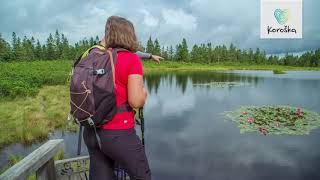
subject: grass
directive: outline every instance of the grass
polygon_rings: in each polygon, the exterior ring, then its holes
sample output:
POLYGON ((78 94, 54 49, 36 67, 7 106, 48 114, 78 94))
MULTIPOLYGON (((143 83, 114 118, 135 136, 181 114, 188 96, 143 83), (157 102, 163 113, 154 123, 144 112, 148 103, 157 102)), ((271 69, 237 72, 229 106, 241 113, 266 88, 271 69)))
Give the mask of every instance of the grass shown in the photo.
POLYGON ((21 97, 30 95, 33 96, 38 94, 40 88, 45 85, 61 85, 66 84, 68 79, 71 68, 71 61, 60 61, 44 61, 22 62, 4 63, 0 63, 0 97, 4 98, 14 98, 18 96, 22 96, 21 97))
POLYGON ((216 71, 227 70, 269 70, 274 71, 272 70, 281 71, 289 71, 310 70, 320 70, 320 67, 295 67, 291 66, 269 65, 263 65, 245 64, 241 63, 227 62, 219 64, 204 64, 194 63, 176 62, 164 61, 159 64, 155 64, 154 62, 146 61, 142 64, 144 65, 144 69, 146 73, 154 71, 175 71, 179 70, 186 71, 212 70, 216 71))
POLYGON ((275 69, 274 71, 273 69, 273 74, 286 74, 286 72, 281 70, 275 69))
POLYGON ((46 86, 41 89, 37 95, 33 97, 19 98, 9 101, 3 100, 0 104, 0 121, 1 125, 0 128, 0 148, 7 144, 19 142, 24 144, 28 144, 37 141, 47 140, 48 133, 58 128, 76 129, 74 126, 68 126, 67 117, 69 110, 69 106, 68 102, 69 96, 68 86, 59 85, 57 86, 46 86))
POLYGON ((54 159, 55 161, 64 159, 64 150, 62 149, 58 151, 58 152, 54 157, 54 159))

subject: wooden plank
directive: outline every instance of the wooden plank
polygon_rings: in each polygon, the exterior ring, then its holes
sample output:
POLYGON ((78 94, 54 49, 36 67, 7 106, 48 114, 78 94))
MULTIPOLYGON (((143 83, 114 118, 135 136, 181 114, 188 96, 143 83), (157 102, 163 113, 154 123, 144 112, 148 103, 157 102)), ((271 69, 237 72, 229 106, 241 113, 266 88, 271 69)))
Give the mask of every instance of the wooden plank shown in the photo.
POLYGON ((56 180, 56 174, 55 169, 54 160, 53 158, 51 159, 36 171, 36 179, 39 180, 56 180))
POLYGON ((71 178, 77 176, 75 175, 81 176, 88 172, 89 170, 89 166, 90 162, 89 160, 89 156, 80 156, 82 157, 78 157, 69 159, 60 160, 55 162, 55 166, 57 177, 58 179, 62 179, 66 177, 67 176, 71 178))
POLYGON ((26 157, 6 171, 0 176, 0 180, 14 180, 27 179, 27 178, 31 173, 36 171, 51 159, 52 159, 57 152, 64 147, 63 139, 58 139, 54 140, 50 140, 46 143, 41 146, 26 157))

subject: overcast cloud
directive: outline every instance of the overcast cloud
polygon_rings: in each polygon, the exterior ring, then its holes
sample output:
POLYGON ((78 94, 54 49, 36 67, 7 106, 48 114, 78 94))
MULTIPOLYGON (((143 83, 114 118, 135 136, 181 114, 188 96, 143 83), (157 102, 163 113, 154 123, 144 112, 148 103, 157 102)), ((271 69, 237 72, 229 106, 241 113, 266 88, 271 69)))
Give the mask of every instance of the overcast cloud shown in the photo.
POLYGON ((261 40, 259 36, 260 16, 260 0, 182 0, 178 1, 160 0, 110 0, 106 1, 92 0, 43 0, 39 1, 33 0, 11 0, 1 2, 0 13, 0 31, 7 40, 11 40, 11 32, 16 32, 19 36, 32 35, 40 40, 44 40, 50 32, 54 32, 57 28, 66 35, 70 40, 73 43, 83 38, 97 35, 102 36, 104 31, 104 25, 107 18, 111 15, 119 15, 127 18, 133 22, 140 40, 145 43, 150 35, 154 38, 158 38, 161 44, 168 45, 174 45, 181 41, 184 36, 186 38, 190 47, 195 43, 204 43, 211 42, 215 45, 225 44, 228 46, 231 42, 241 49, 257 48, 258 47, 270 53, 298 52, 320 48, 320 13, 319 9, 320 5, 320 0, 303 0, 303 39, 299 40, 261 40))

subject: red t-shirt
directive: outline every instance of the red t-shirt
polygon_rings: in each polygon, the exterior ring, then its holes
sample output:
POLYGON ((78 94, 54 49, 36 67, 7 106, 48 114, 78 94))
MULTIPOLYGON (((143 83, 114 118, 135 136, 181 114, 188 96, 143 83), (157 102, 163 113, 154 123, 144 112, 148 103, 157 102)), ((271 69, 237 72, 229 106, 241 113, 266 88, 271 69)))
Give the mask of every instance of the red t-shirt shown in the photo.
MULTIPOLYGON (((136 74, 143 75, 143 71, 142 64, 139 57, 135 54, 130 52, 118 52, 116 65, 115 66, 115 85, 116 83, 115 91, 117 106, 118 107, 127 101, 128 101, 128 93, 127 89, 128 81, 128 76, 134 74, 136 74)), ((134 113, 132 112, 124 112, 122 113, 117 113, 113 119, 102 126, 102 129, 129 129, 134 127, 135 123, 134 117, 134 113)))

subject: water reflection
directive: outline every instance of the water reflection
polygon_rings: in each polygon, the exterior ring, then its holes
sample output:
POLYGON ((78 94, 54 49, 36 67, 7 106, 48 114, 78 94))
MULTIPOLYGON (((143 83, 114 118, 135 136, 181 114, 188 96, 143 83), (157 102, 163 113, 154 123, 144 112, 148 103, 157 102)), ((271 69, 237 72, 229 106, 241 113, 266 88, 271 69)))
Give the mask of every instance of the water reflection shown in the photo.
MULTIPOLYGON (((317 170, 320 166, 320 130, 315 130, 310 135, 304 136, 275 135, 263 136, 256 134, 240 134, 234 123, 224 119, 223 112, 235 109, 244 105, 287 105, 305 108, 320 113, 320 72, 294 72, 283 75, 274 75, 270 72, 257 71, 237 71, 235 72, 196 72, 154 73, 146 75, 145 80, 149 95, 145 109, 146 132, 145 136, 146 144, 146 150, 150 163, 154 180, 175 180, 180 179, 184 180, 241 179, 245 180, 268 179, 288 179, 293 180, 320 179, 320 174, 317 170), (250 86, 229 87, 221 88, 206 86, 193 86, 193 84, 216 82, 231 82, 247 82, 250 86)), ((76 156, 77 134, 65 134, 66 144, 66 151, 69 156, 76 156)), ((53 138, 62 137, 58 132, 53 138)), ((22 148, 18 151, 29 151, 22 148)), ((85 147, 82 153, 86 154, 85 147)), ((2 164, 3 155, 0 159, 2 164)))
MULTIPOLYGON (((159 85, 164 82, 170 86, 174 85, 180 90, 181 90, 183 94, 186 90, 188 83, 197 84, 205 84, 213 82, 239 82, 252 84, 256 85, 259 83, 257 82, 263 78, 255 76, 243 76, 239 74, 231 72, 218 72, 210 71, 198 72, 196 71, 192 72, 180 71, 178 72, 172 72, 162 73, 158 72, 150 73, 145 76, 145 83, 147 87, 149 92, 153 92, 158 93, 159 85)), ((211 87, 205 87, 209 89, 211 87)))
POLYGON ((146 82, 148 88, 151 93, 146 106, 146 134, 147 150, 154 176, 156 180, 169 179, 192 179, 196 180, 227 179, 316 179, 320 177, 318 170, 320 163, 320 142, 316 139, 320 137, 319 129, 308 136, 271 136, 266 137, 255 134, 249 134, 239 135, 239 129, 231 122, 225 121, 221 113, 227 110, 231 110, 243 105, 256 105, 275 104, 292 105, 306 108, 320 113, 320 97, 318 93, 320 89, 320 74, 316 71, 311 78, 306 77, 304 72, 300 72, 299 78, 291 77, 289 72, 286 78, 263 72, 266 76, 258 74, 261 72, 229 73, 198 72, 190 73, 185 72, 180 74, 154 75, 146 82), (205 87, 196 87, 191 84, 197 83, 224 82, 224 81, 241 82, 249 82, 252 86, 225 88, 205 87))

